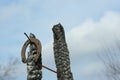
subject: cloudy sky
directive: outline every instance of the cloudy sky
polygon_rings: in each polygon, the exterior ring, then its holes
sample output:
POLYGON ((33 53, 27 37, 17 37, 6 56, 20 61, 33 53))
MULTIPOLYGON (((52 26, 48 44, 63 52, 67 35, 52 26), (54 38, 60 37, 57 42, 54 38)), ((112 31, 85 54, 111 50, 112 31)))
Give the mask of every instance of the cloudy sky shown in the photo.
MULTIPOLYGON (((10 57, 16 58, 16 57, 21 61, 20 52, 21 52, 21 48, 27 39, 24 33, 25 31, 28 35, 30 33, 34 33, 39 40, 41 41, 43 48, 42 47, 42 52, 43 64, 55 70, 56 70, 55 63, 54 64, 53 45, 53 34, 51 29, 54 25, 59 23, 60 22, 64 27, 66 35, 66 38, 68 46, 70 53, 71 65, 72 73, 73 71, 74 80, 105 80, 104 74, 102 73, 104 68, 103 62, 99 59, 98 54, 102 54, 103 56, 105 52, 103 52, 106 47, 109 47, 113 49, 116 54, 119 51, 116 46, 115 43, 120 40, 120 7, 119 2, 120 4, 120 0, 0 0, 0 34, 1 38, 0 45, 1 52, 0 59, 0 64, 2 65, 6 65, 10 57)), ((26 65, 20 62, 19 67, 20 68, 16 71, 18 75, 18 76, 17 80, 26 80, 26 65)), ((47 70, 43 69, 43 80, 57 80, 56 76, 57 75, 47 70)))

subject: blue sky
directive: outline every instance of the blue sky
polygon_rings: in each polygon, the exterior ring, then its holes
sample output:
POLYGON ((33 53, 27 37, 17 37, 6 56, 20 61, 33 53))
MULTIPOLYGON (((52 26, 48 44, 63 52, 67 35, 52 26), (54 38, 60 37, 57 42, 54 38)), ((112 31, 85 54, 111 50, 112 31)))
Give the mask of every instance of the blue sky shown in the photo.
MULTIPOLYGON (((9 59, 9 57, 13 56, 14 57, 18 57, 20 61, 21 60, 20 56, 21 48, 23 44, 27 39, 24 35, 23 33, 25 32, 29 34, 30 33, 34 33, 38 39, 42 42, 43 50, 43 64, 52 68, 55 69, 54 59, 52 47, 53 41, 53 34, 51 28, 56 24, 60 22, 64 27, 66 32, 66 38, 68 45, 70 53, 71 59, 71 66, 74 77, 75 80, 101 80, 101 77, 103 80, 106 78, 103 78, 102 73, 103 65, 101 61, 97 56, 97 53, 101 53, 103 50, 103 46, 106 47, 113 47, 115 40, 119 40, 120 31, 119 33, 120 25, 120 0, 1 0, 0 3, 0 33, 1 39, 0 43, 1 53, 0 60, 0 64, 6 64, 9 59)), ((16 80, 26 80, 26 75, 25 77, 26 71, 26 65, 20 63, 20 66, 18 71, 17 71, 19 75, 22 75, 16 80)), ((56 75, 44 69, 43 70, 43 80, 47 80, 50 79, 52 80, 56 80, 56 75)), ((116 52, 117 54, 117 49, 116 52)))

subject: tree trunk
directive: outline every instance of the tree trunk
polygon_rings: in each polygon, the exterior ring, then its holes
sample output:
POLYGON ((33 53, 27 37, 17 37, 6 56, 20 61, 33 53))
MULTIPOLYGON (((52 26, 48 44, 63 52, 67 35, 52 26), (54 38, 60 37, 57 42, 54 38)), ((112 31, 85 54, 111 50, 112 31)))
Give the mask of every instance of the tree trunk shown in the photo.
POLYGON ((52 29, 53 30, 54 38, 54 52, 55 62, 58 74, 57 75, 57 80, 73 80, 73 76, 71 71, 70 64, 69 52, 67 46, 67 44, 65 38, 64 30, 61 24, 56 24, 58 25, 54 25, 52 29))
MULTIPOLYGON (((37 49, 36 45, 31 43, 29 49, 31 51, 28 52, 27 65, 27 80, 41 80, 42 78, 42 72, 38 66, 37 64, 36 66, 35 58, 34 58, 36 55, 37 49)), ((30 34, 30 37, 34 38, 36 37, 32 34, 30 34)))

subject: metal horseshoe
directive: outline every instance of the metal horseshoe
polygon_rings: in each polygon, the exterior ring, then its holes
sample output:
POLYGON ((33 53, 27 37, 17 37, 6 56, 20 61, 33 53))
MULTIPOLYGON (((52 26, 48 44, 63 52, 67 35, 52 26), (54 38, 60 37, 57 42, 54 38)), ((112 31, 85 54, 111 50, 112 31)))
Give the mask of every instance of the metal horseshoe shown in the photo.
POLYGON ((22 62, 25 63, 26 63, 26 54, 25 56, 27 46, 31 43, 35 44, 37 48, 37 55, 35 57, 35 61, 36 63, 41 55, 41 52, 42 48, 41 43, 38 39, 34 38, 29 38, 24 44, 22 48, 21 53, 22 62), (30 40, 29 41, 29 39, 30 39, 30 40))

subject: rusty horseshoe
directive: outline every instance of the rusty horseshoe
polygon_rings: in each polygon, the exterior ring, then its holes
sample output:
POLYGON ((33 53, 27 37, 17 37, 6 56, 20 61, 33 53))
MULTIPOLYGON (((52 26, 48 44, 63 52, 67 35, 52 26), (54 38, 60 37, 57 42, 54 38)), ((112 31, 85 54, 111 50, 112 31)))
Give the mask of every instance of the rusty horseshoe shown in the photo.
POLYGON ((22 62, 25 63, 26 63, 26 54, 25 56, 27 46, 31 43, 35 44, 37 48, 37 55, 35 57, 35 61, 36 63, 41 55, 41 52, 42 48, 41 43, 38 39, 34 38, 29 38, 24 44, 22 48, 21 53, 22 62), (29 39, 30 39, 30 40, 29 41, 29 39))

